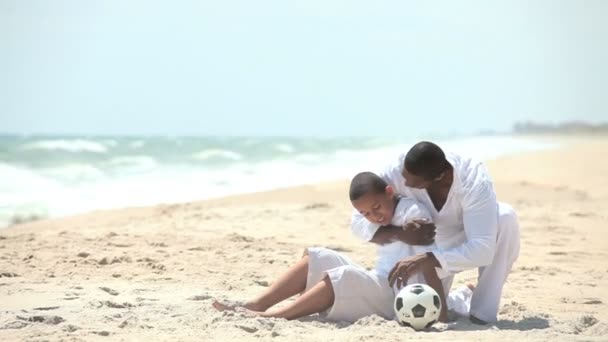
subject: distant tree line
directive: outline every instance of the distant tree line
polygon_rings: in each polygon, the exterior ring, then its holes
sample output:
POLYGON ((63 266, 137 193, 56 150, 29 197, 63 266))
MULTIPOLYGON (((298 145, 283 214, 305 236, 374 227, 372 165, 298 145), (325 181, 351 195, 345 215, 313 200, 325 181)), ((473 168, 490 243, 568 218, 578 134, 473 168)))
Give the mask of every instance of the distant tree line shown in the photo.
POLYGON ((532 133, 579 133, 608 134, 608 122, 595 124, 582 121, 572 121, 554 124, 540 123, 529 121, 525 122, 518 122, 513 127, 513 132, 521 134, 532 133))

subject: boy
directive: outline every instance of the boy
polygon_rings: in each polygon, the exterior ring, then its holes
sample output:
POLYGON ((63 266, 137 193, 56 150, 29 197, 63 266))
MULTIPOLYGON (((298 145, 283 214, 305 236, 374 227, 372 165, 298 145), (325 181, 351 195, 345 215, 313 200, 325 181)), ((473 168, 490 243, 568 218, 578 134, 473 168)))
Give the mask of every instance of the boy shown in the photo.
MULTIPOLYGON (((389 225, 402 226, 411 221, 418 219, 430 221, 431 216, 425 208, 413 199, 395 196, 392 188, 379 176, 370 172, 363 172, 356 175, 351 182, 350 191, 350 199, 354 208, 369 221, 384 226, 389 225)), ((419 246, 409 245, 399 241, 395 241, 383 245, 379 245, 377 249, 377 258, 376 271, 379 276, 389 278, 397 262, 409 256, 425 253, 432 250, 435 246, 419 246)), ((447 318, 447 306, 444 292, 440 277, 450 276, 438 267, 421 274, 415 274, 411 276, 407 280, 397 279, 393 281, 395 294, 403 286, 414 283, 426 283, 434 289, 440 296, 442 307, 439 320, 445 322, 447 318)), ((369 232, 371 236, 375 232, 369 232)))

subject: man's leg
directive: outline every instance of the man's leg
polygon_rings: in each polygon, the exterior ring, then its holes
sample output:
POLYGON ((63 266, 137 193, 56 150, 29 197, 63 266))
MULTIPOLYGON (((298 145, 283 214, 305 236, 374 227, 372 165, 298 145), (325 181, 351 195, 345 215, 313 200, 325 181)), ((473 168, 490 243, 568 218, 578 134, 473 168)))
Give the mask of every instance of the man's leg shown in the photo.
POLYGON ((518 220, 515 212, 512 207, 504 203, 499 203, 499 213, 497 239, 496 250, 492 263, 487 266, 479 268, 478 284, 473 292, 470 314, 472 323, 483 324, 487 322, 496 322, 503 287, 509 273, 519 254, 520 244, 520 232, 518 220))

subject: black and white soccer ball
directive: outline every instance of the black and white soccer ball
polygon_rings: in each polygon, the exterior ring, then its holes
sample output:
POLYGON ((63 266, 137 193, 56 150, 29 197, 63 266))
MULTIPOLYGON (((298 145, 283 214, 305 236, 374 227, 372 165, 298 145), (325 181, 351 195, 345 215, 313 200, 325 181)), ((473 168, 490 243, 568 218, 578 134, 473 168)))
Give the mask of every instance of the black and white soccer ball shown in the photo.
POLYGON ((438 319, 441 311, 441 303, 440 298, 436 291, 428 285, 422 284, 412 284, 401 289, 395 298, 394 307, 397 319, 401 324, 412 327, 413 329, 418 330, 431 327, 438 319))

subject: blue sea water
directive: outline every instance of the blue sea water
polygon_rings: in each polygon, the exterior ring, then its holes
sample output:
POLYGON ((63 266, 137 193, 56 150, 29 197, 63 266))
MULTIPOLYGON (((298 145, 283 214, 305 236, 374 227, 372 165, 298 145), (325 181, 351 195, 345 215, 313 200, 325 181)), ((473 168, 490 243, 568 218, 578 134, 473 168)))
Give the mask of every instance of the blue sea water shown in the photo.
MULTIPOLYGON (((0 140, 0 227, 7 225, 19 216, 57 217, 93 210, 189 201, 337 179, 347 179, 360 171, 377 169, 419 140, 411 138, 294 138, 272 137, 152 137, 2 136, 0 140)), ((458 152, 482 159, 491 159, 502 155, 524 151, 554 148, 557 144, 537 139, 511 136, 473 136, 435 139, 444 149, 458 152)))

